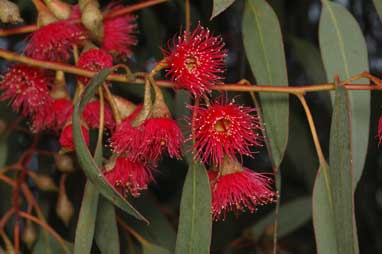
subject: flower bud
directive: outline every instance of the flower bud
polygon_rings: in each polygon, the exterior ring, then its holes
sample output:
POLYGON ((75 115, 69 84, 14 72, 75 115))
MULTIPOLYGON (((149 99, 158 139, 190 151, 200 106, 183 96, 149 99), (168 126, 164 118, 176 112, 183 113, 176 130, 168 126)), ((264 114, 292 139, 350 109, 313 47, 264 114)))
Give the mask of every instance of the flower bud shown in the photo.
POLYGON ((27 247, 28 249, 32 249, 32 248, 37 240, 37 234, 35 226, 33 225, 31 221, 27 220, 25 225, 23 229, 22 236, 21 235, 22 240, 27 247))
POLYGON ((56 154, 54 157, 56 166, 59 171, 63 173, 70 173, 75 171, 72 158, 70 156, 63 154, 56 154))
POLYGON ((45 191, 51 192, 59 190, 58 189, 58 188, 54 182, 49 176, 38 174, 32 171, 29 171, 28 175, 30 177, 40 190, 45 191))
POLYGON ((56 206, 56 212, 59 218, 63 221, 67 227, 74 213, 74 208, 66 193, 66 191, 65 184, 67 175, 63 175, 61 178, 60 182, 60 186, 58 198, 56 206))
POLYGON ((84 26, 88 29, 95 38, 96 40, 101 41, 103 37, 103 16, 99 8, 99 5, 97 1, 88 1, 87 3, 83 5, 82 9, 80 4, 80 7, 82 12, 81 21, 84 26))
POLYGON ((137 107, 135 104, 128 100, 119 96, 114 95, 112 96, 116 104, 116 106, 120 114, 122 119, 123 119, 129 116, 135 111, 137 107))
POLYGON ((0 21, 4 23, 14 23, 23 22, 23 19, 21 18, 19 10, 17 5, 7 0, 0 0, 0 21))
POLYGON ((63 20, 69 18, 69 17, 71 13, 72 9, 71 5, 68 4, 64 2, 57 0, 46 0, 43 2, 45 2, 48 8, 58 19, 63 20))

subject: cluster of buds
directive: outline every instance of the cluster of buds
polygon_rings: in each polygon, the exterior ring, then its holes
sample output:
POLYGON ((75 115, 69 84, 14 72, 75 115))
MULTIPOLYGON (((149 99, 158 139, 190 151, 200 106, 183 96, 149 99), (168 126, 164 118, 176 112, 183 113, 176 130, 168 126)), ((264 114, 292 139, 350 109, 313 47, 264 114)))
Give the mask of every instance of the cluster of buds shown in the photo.
MULTIPOLYGON (((86 106, 82 115, 82 131, 85 141, 89 144, 89 128, 106 128, 110 135, 109 143, 113 153, 103 168, 103 172, 107 180, 121 193, 136 197, 154 181, 154 174, 163 154, 175 159, 182 159, 184 138, 180 129, 171 115, 161 91, 153 77, 160 69, 167 69, 166 76, 176 84, 175 88, 188 90, 196 100, 205 99, 205 104, 189 107, 193 112, 193 117, 190 123, 191 134, 187 140, 192 140, 194 158, 210 166, 209 177, 211 185, 213 218, 217 220, 225 217, 228 211, 236 212, 247 209, 252 212, 259 205, 274 201, 276 195, 271 186, 271 180, 266 175, 249 170, 242 165, 238 159, 244 156, 252 157, 256 146, 261 146, 260 124, 255 109, 238 105, 222 96, 209 103, 208 98, 215 83, 222 82, 225 69, 225 58, 227 53, 222 37, 212 35, 208 29, 198 25, 194 31, 185 31, 168 44, 168 49, 162 51, 164 58, 151 73, 146 75, 145 95, 142 105, 137 106, 127 100, 112 94, 108 88, 112 85, 106 82, 101 89, 86 106), (155 91, 154 101, 151 95, 151 88, 155 91), (107 94, 105 102, 102 91, 107 94)), ((106 15, 122 6, 111 5, 102 13, 97 9, 98 3, 90 4, 76 6, 58 5, 39 6, 39 23, 41 27, 32 34, 25 49, 25 55, 38 60, 68 63, 74 59, 75 65, 82 69, 96 72, 112 66, 121 57, 126 57, 132 54, 131 47, 137 43, 135 36, 136 25, 134 16, 126 14, 120 16, 106 15)), ((66 85, 64 73, 59 70, 55 73, 42 69, 22 64, 15 64, 9 68, 0 84, 0 101, 8 100, 13 108, 31 121, 32 128, 35 132, 48 131, 58 134, 60 143, 64 151, 74 151, 71 120, 74 104, 91 79, 77 76, 76 95, 70 95, 66 85)))

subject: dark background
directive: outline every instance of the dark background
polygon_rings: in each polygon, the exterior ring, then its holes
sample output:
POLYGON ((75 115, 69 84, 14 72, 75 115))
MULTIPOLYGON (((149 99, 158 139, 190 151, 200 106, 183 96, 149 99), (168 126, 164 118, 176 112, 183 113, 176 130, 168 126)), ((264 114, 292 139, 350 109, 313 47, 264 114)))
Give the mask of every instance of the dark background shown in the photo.
MULTIPOLYGON (((327 78, 323 69, 318 49, 318 24, 321 6, 320 1, 312 0, 271 0, 270 2, 278 15, 283 32, 290 84, 299 85, 327 82, 327 78), (307 71, 306 60, 316 68, 307 71)), ((381 113, 381 92, 372 92, 372 113, 370 123, 370 135, 369 150, 363 174, 356 190, 355 201, 360 253, 382 253, 382 158, 376 137, 378 117, 381 113)), ((282 177, 281 204, 303 197, 311 196, 314 180, 318 165, 310 133, 303 110, 297 100, 291 96, 290 111, 289 141, 286 154, 281 167, 282 177)), ((149 70, 155 61, 161 60, 160 47, 166 47, 167 41, 180 32, 184 26, 184 2, 177 0, 141 11, 136 12, 139 25, 139 43, 134 50, 134 56, 127 61, 134 71, 149 70)), ((244 1, 239 0, 222 14, 211 21, 212 0, 192 0, 192 23, 194 28, 197 22, 209 27, 215 34, 222 34, 229 51, 227 62, 227 82, 235 82, 243 78, 254 81, 246 59, 241 36, 241 25, 244 1)), ((263 207, 255 215, 245 214, 237 218, 229 217, 225 221, 214 224, 213 253, 271 253, 272 247, 271 233, 267 232, 260 237, 254 237, 249 229, 271 211, 273 207, 263 207)), ((182 162, 164 159, 160 167, 160 173, 156 175, 157 182, 151 186, 150 190, 158 205, 176 228, 179 202, 187 165, 182 162)), ((371 0, 343 0, 338 2, 346 6, 359 23, 368 45, 371 73, 379 77, 382 69, 382 25, 371 0)), ((315 253, 315 246, 312 222, 308 220, 304 225, 282 237, 279 242, 279 253, 315 253)), ((327 93, 314 93, 307 96, 325 153, 327 154, 330 128, 331 108, 327 93)), ((58 232, 71 242, 74 238, 75 222, 77 218, 73 219, 69 227, 65 227, 54 214, 55 196, 40 193, 36 189, 36 194, 42 202, 46 202, 46 209, 50 214, 49 221, 58 232)), ((69 178, 69 195, 78 212, 84 180, 82 172, 78 171, 69 178)), ((30 145, 31 135, 15 132, 11 140, 9 162, 13 160, 30 145)), ((245 159, 245 166, 260 171, 271 171, 270 165, 265 148, 261 148, 255 159, 245 159)), ((114 91, 138 103, 142 98, 142 86, 122 86, 115 85, 114 91)), ((25 43, 25 36, 14 36, 6 39, 0 38, 0 47, 21 53, 25 43)), ((50 159, 36 158, 31 168, 41 169, 58 181, 59 175, 50 159)), ((19 3, 25 23, 33 23, 36 17, 34 8, 29 1, 13 1, 19 3)), ((58 150, 57 142, 54 136, 47 134, 41 147, 58 150)), ((10 206, 6 189, 0 187, 0 212, 10 206)), ((9 122, 15 115, 6 110, 3 102, 0 113, 0 118, 9 122)), ((175 113, 174 91, 169 90, 167 96, 171 110, 175 113)), ((250 96, 242 95, 239 101, 251 105, 250 96)), ((5 72, 5 62, 1 61, 1 72, 5 72)), ((130 4, 136 1, 122 1, 130 4)), ((105 6, 109 1, 101 1, 105 6)), ((310 213, 309 207, 305 213, 310 213)), ((290 214, 292 222, 294 217, 290 214)))

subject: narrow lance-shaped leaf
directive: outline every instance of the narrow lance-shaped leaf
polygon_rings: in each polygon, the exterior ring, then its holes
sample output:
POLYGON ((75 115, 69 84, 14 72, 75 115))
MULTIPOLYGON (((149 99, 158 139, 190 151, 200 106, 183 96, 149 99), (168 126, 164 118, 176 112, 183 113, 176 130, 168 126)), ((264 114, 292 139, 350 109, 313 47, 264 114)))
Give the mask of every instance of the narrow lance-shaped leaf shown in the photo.
POLYGON ((182 197, 180 207, 180 216, 178 230, 175 253, 178 254, 210 254, 211 233, 212 231, 211 198, 210 186, 209 182, 207 172, 204 166, 194 161, 191 165, 187 173, 185 182, 183 188, 182 197))
POLYGON ((373 2, 375 6, 377 12, 382 22, 382 0, 373 0, 373 2))
POLYGON ((350 119, 351 121, 349 98, 348 93, 344 87, 341 86, 336 89, 335 103, 331 128, 330 145, 330 169, 328 169, 328 188, 325 181, 324 173, 321 168, 316 180, 313 197, 314 221, 318 253, 330 253, 337 254, 346 253, 353 254, 358 253, 358 243, 354 218, 354 203, 353 194, 354 190, 352 170, 351 147, 350 119))
MULTIPOLYGON (((283 43, 279 22, 276 15, 268 3, 264 0, 247 0, 245 8, 242 27, 243 31, 243 40, 248 60, 257 83, 273 85, 287 85, 288 81, 283 43)), ((288 135, 289 103, 289 95, 272 93, 261 93, 260 96, 263 120, 265 124, 266 135, 274 167, 278 168, 282 160, 286 147, 288 135)))
POLYGON ((85 106, 94 95, 95 91, 105 80, 107 76, 111 71, 111 69, 104 69, 95 76, 85 90, 83 95, 79 101, 75 106, 72 120, 73 124, 73 137, 75 146, 75 150, 80 164, 86 175, 90 181, 95 186, 98 191, 114 204, 126 212, 139 219, 147 221, 139 212, 135 210, 121 194, 110 185, 103 176, 101 171, 92 157, 87 147, 82 134, 80 123, 80 114, 85 106))
MULTIPOLYGON (((357 22, 345 8, 338 4, 324 0, 323 7, 319 27, 319 41, 323 60, 328 80, 332 81, 337 74, 342 80, 369 70, 367 49, 366 43, 361 30, 357 22)), ((354 175, 355 183, 357 184, 362 174, 366 155, 369 137, 370 105, 370 91, 350 91, 350 108, 352 117, 351 122, 352 154, 354 175)), ((363 79, 353 83, 359 83, 364 84, 368 81, 363 79)))

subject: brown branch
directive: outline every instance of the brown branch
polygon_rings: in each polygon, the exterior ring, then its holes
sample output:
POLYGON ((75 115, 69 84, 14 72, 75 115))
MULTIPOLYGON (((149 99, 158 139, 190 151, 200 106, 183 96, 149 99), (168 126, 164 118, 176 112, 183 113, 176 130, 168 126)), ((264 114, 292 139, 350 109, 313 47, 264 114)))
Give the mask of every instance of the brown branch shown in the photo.
MULTIPOLYGON (((153 6, 162 3, 169 1, 167 0, 150 0, 152 1, 147 1, 129 6, 117 9, 117 10, 105 13, 104 16, 106 18, 111 18, 123 15, 139 10, 153 6)), ((38 28, 39 27, 35 24, 31 25, 28 25, 15 28, 7 29, 0 29, 0 37, 3 36, 9 36, 18 34, 29 33, 37 30, 38 28)), ((80 23, 81 21, 82 20, 78 19, 73 22, 80 23)))

